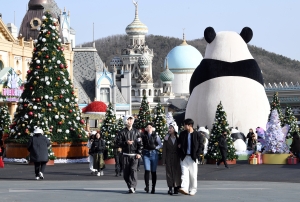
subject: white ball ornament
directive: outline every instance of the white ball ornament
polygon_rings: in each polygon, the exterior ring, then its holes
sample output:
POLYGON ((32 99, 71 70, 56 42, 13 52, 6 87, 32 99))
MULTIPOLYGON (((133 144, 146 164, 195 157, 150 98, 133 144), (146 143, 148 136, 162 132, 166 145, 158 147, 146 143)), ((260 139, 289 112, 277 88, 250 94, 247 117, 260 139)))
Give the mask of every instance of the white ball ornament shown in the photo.
POLYGON ((35 111, 37 108, 37 106, 34 105, 33 108, 35 111))
POLYGON ((65 84, 68 85, 69 83, 69 81, 66 81, 65 84))
POLYGON ((75 102, 78 102, 78 98, 75 98, 75 102))
POLYGON ((68 130, 64 131, 68 134, 70 131, 68 130))
POLYGON ((47 17, 43 15, 42 18, 43 20, 47 18, 47 17))
POLYGON ((59 42, 63 41, 59 38, 58 41, 59 42))
POLYGON ((67 97, 65 101, 68 102, 71 100, 68 98, 67 97))
POLYGON ((46 81, 46 85, 50 85, 50 81, 46 81))
POLYGON ((39 64, 40 64, 40 60, 36 60, 36 63, 39 64))
POLYGON ((20 97, 19 102, 23 102, 23 99, 21 98, 20 97))
POLYGON ((76 120, 80 120, 80 117, 76 117, 76 120))
POLYGON ((55 119, 58 119, 60 117, 57 115, 55 115, 55 119))
POLYGON ((42 42, 46 42, 46 38, 44 38, 43 37, 42 42))
POLYGON ((47 99, 50 97, 47 95, 45 95, 44 98, 47 99))
POLYGON ((23 116, 25 117, 23 118, 28 119, 28 115, 27 114, 23 116))
POLYGON ((57 60, 57 64, 60 64, 62 62, 59 60, 57 60))

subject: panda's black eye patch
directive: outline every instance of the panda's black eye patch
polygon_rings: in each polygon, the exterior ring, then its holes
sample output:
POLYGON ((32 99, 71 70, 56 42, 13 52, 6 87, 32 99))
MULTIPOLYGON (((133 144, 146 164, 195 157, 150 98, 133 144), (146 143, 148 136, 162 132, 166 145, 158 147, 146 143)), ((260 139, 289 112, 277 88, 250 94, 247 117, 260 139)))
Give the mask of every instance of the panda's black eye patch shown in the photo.
POLYGON ((200 64, 195 70, 191 78, 190 83, 190 94, 192 94, 193 89, 197 86, 204 82, 218 77, 231 76, 236 76, 249 78, 254 80, 258 82, 262 85, 264 84, 263 78, 261 72, 261 71, 257 63, 254 59, 251 59, 234 62, 226 62, 213 59, 203 59, 200 64))

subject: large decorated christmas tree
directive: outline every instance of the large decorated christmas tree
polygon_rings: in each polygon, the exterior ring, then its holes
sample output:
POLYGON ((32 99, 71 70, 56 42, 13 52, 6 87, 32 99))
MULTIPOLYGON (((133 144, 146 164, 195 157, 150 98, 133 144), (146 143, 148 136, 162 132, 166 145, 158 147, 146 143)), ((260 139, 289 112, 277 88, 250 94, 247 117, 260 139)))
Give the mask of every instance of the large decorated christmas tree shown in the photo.
POLYGON ((117 126, 116 117, 114 113, 114 109, 111 103, 109 103, 104 119, 101 126, 100 133, 102 137, 105 141, 106 143, 106 147, 108 154, 108 158, 113 158, 113 151, 114 141, 117 130, 117 126))
POLYGON ((269 116, 268 121, 270 121, 272 111, 275 109, 277 110, 281 123, 284 123, 284 116, 281 109, 280 105, 280 101, 278 97, 278 92, 275 92, 273 96, 273 100, 272 100, 270 108, 271 108, 270 111, 270 112, 269 116))
POLYGON ((265 139, 264 149, 266 153, 281 153, 279 154, 285 153, 289 153, 289 148, 287 144, 286 143, 286 134, 288 133, 289 127, 290 126, 286 125, 282 129, 281 124, 277 110, 274 109, 271 114, 270 120, 267 124, 265 139))
POLYGON ((78 100, 74 94, 74 91, 68 70, 68 66, 64 57, 63 49, 58 29, 59 24, 57 19, 52 17, 47 11, 42 18, 43 20, 38 37, 34 42, 35 43, 33 53, 32 60, 26 77, 27 79, 24 86, 24 90, 19 100, 17 109, 12 122, 10 136, 8 141, 22 143, 26 143, 31 135, 33 135, 34 127, 37 126, 44 130, 45 134, 49 136, 53 142, 73 142, 88 141, 83 127, 84 123, 77 104, 78 100))
POLYGON ((1 135, 4 131, 8 132, 10 124, 11 124, 11 119, 8 109, 8 107, 5 102, 5 105, 1 106, 0 109, 0 129, 1 135))
POLYGON ((294 114, 291 108, 292 107, 286 107, 284 121, 283 125, 288 124, 290 128, 286 138, 291 138, 293 133, 296 132, 299 134, 299 128, 297 123, 297 119, 294 114))
POLYGON ((144 94, 139 111, 138 118, 136 125, 136 128, 139 129, 144 129, 146 124, 150 122, 151 122, 151 118, 149 104, 147 100, 147 98, 144 94))
POLYGON ((159 136, 163 143, 164 138, 168 131, 168 127, 165 114, 163 109, 160 103, 158 103, 156 107, 154 118, 155 131, 158 136, 159 136))
POLYGON ((221 159, 221 155, 220 150, 218 145, 218 141, 223 131, 227 131, 227 135, 226 139, 228 148, 227 153, 227 159, 230 160, 237 159, 237 155, 235 153, 236 151, 234 146, 233 141, 230 135, 229 126, 226 113, 223 108, 221 101, 220 103, 217 107, 217 109, 215 117, 215 121, 212 128, 211 135, 209 140, 207 153, 206 156, 207 159, 213 159, 217 160, 221 159))

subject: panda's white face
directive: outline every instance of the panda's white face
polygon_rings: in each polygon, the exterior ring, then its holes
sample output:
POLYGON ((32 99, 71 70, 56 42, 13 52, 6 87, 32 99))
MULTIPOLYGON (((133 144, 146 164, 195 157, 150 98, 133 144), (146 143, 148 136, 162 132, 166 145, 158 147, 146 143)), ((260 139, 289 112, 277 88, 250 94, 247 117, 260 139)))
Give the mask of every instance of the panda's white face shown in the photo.
POLYGON ((243 39, 238 33, 230 31, 223 31, 217 33, 215 38, 211 43, 207 44, 206 50, 204 58, 207 59, 211 59, 228 62, 235 62, 244 60, 253 59, 252 55, 251 54, 248 49, 247 45, 243 39))

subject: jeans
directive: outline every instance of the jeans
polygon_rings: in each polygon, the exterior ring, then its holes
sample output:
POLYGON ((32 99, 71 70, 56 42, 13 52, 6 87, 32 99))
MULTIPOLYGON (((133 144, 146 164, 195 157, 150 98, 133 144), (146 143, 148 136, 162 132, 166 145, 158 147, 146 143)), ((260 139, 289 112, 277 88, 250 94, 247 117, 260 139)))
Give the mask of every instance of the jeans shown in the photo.
POLYGON ((158 151, 156 150, 143 150, 143 158, 144 166, 145 170, 153 172, 156 172, 158 161, 158 151))

